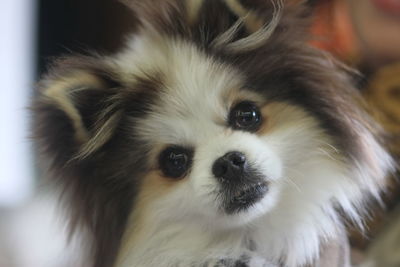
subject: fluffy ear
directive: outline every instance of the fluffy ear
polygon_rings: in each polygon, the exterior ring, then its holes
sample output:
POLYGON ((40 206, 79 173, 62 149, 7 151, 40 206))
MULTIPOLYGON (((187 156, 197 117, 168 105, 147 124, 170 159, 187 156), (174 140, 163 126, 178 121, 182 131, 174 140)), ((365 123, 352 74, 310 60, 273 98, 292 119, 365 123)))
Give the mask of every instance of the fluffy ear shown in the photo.
POLYGON ((93 266, 105 267, 110 266, 115 256, 130 207, 131 199, 134 194, 130 180, 125 178, 124 173, 117 173, 123 168, 118 165, 121 161, 119 154, 113 154, 109 151, 117 146, 110 143, 120 139, 116 137, 117 127, 120 123, 123 111, 122 101, 127 97, 121 96, 122 87, 117 83, 110 69, 102 60, 92 57, 76 57, 59 60, 40 84, 40 88, 33 107, 34 120, 32 125, 38 148, 42 153, 44 162, 50 166, 52 179, 56 182, 62 192, 62 203, 66 204, 69 212, 68 220, 71 232, 77 229, 83 229, 90 241, 88 250, 93 254, 93 266))
POLYGON ((64 59, 58 61, 48 75, 40 84, 40 91, 35 104, 35 117, 34 124, 35 134, 46 150, 53 158, 55 163, 64 165, 69 161, 80 158, 84 158, 94 153, 110 139, 120 118, 120 113, 117 99, 113 98, 118 85, 112 78, 112 74, 99 62, 92 58, 81 57, 64 59))

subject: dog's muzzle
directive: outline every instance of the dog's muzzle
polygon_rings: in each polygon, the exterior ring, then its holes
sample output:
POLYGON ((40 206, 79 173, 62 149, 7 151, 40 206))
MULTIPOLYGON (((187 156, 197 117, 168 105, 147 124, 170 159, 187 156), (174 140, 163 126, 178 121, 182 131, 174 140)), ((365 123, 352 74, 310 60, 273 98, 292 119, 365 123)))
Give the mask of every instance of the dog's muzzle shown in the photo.
POLYGON ((226 212, 230 214, 248 209, 252 205, 262 199, 268 190, 268 184, 264 176, 249 164, 246 157, 243 153, 236 151, 229 152, 215 161, 212 167, 212 173, 221 185, 221 189, 219 193, 223 203, 223 207, 226 212))

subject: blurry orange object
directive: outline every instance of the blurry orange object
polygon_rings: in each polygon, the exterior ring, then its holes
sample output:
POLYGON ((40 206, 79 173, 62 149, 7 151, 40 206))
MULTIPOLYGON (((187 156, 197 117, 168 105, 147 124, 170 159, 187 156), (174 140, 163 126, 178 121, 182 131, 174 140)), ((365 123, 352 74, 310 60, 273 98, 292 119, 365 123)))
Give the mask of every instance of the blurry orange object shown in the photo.
POLYGON ((311 31, 315 38, 311 42, 312 45, 332 53, 341 59, 349 63, 354 63, 358 61, 360 48, 356 37, 354 31, 347 3, 343 0, 324 0, 319 3, 316 9, 311 31))

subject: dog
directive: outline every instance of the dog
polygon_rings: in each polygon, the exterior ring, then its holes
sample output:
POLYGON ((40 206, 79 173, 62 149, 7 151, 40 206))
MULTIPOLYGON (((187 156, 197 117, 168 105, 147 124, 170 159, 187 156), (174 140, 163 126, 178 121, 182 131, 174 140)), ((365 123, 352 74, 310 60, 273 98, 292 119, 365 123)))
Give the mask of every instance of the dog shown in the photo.
POLYGON ((138 19, 139 26, 129 37, 123 49, 111 55, 75 55, 58 59, 40 83, 34 110, 34 130, 43 158, 49 166, 50 175, 58 184, 68 211, 71 232, 80 232, 91 245, 90 263, 85 266, 105 267, 246 266, 346 266, 348 257, 342 255, 341 263, 322 264, 325 248, 335 243, 340 250, 346 246, 345 229, 346 219, 362 227, 369 199, 377 199, 384 186, 384 176, 393 169, 392 159, 383 147, 381 131, 360 106, 360 97, 353 85, 345 67, 326 54, 309 45, 309 9, 300 1, 256 0, 124 0, 138 19))

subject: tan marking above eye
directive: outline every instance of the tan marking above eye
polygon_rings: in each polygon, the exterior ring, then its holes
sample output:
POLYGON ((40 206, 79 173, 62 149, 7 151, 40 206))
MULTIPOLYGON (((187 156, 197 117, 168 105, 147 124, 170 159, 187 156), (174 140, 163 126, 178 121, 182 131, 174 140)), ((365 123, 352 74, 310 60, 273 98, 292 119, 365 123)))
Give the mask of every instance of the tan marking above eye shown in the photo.
POLYGON ((273 103, 268 103, 261 107, 260 111, 263 119, 260 129, 255 133, 260 136, 265 135, 278 128, 300 119, 304 117, 304 113, 301 109, 297 107, 284 102, 271 102, 273 103))

